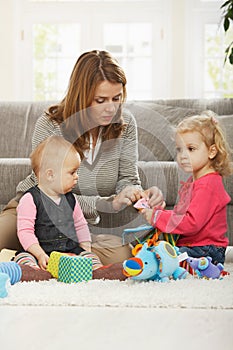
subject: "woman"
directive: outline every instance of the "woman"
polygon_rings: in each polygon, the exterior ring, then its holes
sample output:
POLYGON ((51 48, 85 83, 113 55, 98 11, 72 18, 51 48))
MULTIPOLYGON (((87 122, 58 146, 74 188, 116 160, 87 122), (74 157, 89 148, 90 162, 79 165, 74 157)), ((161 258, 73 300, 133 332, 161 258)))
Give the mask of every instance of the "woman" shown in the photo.
MULTIPOLYGON (((91 232, 95 231, 93 226, 99 223, 100 231, 105 233, 103 221, 104 216, 110 217, 127 207, 142 197, 148 197, 151 208, 160 204, 164 201, 160 190, 156 186, 144 191, 141 187, 137 166, 137 131, 135 119, 129 111, 123 110, 123 103, 126 99, 126 77, 118 63, 108 52, 94 50, 83 54, 78 59, 73 69, 70 79, 67 93, 61 102, 50 107, 38 120, 35 126, 32 142, 33 150, 42 141, 50 135, 60 135, 73 143, 82 160, 78 173, 79 179, 78 184, 74 190, 84 214, 90 225, 91 232)), ((4 248, 17 249, 19 244, 16 235, 16 209, 19 200, 23 193, 36 184, 37 180, 33 171, 27 178, 18 184, 16 198, 10 201, 0 216, 0 249, 4 248)), ((131 251, 129 246, 122 246, 120 237, 112 235, 99 235, 93 237, 92 249, 100 258, 104 264, 122 261, 130 256, 131 251)))

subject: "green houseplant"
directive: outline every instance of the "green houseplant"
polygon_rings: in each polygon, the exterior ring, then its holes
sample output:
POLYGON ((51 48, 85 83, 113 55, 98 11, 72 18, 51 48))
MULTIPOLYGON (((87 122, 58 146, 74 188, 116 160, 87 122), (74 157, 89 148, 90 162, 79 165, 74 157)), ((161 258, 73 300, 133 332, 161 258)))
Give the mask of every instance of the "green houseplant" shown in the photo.
MULTIPOLYGON (((222 21, 225 33, 229 30, 230 27, 233 23, 233 0, 229 0, 225 2, 224 3, 220 8, 223 12, 223 14, 222 21)), ((225 55, 224 64, 226 63, 227 59, 229 60, 230 64, 233 64, 233 41, 231 41, 225 51, 225 55)))

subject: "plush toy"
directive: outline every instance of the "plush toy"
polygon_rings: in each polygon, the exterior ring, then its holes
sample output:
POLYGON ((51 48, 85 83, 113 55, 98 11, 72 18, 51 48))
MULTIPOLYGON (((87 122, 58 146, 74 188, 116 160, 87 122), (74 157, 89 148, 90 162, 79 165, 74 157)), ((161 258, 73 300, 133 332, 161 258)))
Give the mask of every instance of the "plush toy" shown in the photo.
POLYGON ((0 298, 3 298, 7 296, 8 295, 8 291, 10 284, 10 279, 8 274, 0 272, 0 298))
POLYGON ((212 258, 208 256, 209 257, 194 258, 190 257, 186 260, 196 273, 198 277, 203 278, 212 279, 216 279, 220 277, 224 267, 221 263, 216 264, 215 266, 212 262, 212 258))
POLYGON ((166 282, 170 280, 170 278, 177 279, 182 279, 186 277, 188 273, 185 269, 179 266, 178 252, 178 248, 174 247, 169 243, 165 241, 160 241, 156 242, 156 237, 152 238, 143 244, 136 245, 132 252, 135 257, 129 259, 123 262, 123 271, 126 276, 134 280, 153 280, 157 281, 166 282))

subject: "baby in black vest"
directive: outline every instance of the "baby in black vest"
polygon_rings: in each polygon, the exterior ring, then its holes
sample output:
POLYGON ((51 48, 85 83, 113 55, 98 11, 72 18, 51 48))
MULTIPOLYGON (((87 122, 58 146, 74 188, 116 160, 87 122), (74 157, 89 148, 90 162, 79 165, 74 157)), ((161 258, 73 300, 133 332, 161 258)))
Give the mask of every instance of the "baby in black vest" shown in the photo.
MULTIPOLYGON (((19 240, 22 246, 22 250, 17 252, 14 261, 20 266, 28 266, 32 268, 32 280, 36 280, 35 275, 37 270, 40 275, 39 280, 53 277, 48 273, 47 268, 49 257, 52 251, 68 253, 87 257, 92 259, 93 273, 93 278, 117 279, 124 280, 125 278, 122 272, 122 264, 113 264, 106 266, 103 265, 97 255, 91 252, 91 235, 77 198, 72 192, 78 180, 77 172, 81 162, 80 157, 73 145, 60 136, 50 136, 38 145, 36 149, 32 152, 30 157, 32 168, 38 180, 38 184, 27 191, 20 200, 17 209, 17 232, 19 240), (42 271, 47 273, 43 275, 42 271)), ((27 268, 27 280, 30 280, 30 275, 27 268)), ((22 273, 21 280, 25 280, 23 275, 24 267, 22 273)))

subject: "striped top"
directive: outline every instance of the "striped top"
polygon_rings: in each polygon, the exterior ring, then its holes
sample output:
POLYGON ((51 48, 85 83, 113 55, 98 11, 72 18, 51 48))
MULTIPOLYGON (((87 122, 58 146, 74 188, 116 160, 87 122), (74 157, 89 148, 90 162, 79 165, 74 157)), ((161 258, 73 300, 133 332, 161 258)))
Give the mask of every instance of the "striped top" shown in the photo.
MULTIPOLYGON (((73 191, 76 195, 85 217, 90 222, 95 222, 99 217, 98 207, 101 212, 105 206, 103 205, 109 197, 120 192, 125 186, 130 185, 141 187, 141 183, 139 177, 137 164, 138 158, 137 135, 137 130, 135 118, 128 110, 124 109, 123 116, 126 127, 119 139, 106 141, 101 144, 100 149, 93 163, 89 164, 84 157, 78 170, 78 183, 73 191)), ((61 128, 59 124, 51 119, 44 113, 37 121, 35 127, 32 139, 32 148, 35 149, 40 142, 52 135, 56 135, 63 136, 61 128)), ((29 176, 18 184, 17 189, 17 193, 26 191, 31 187, 37 184, 36 175, 32 172, 29 176)))

